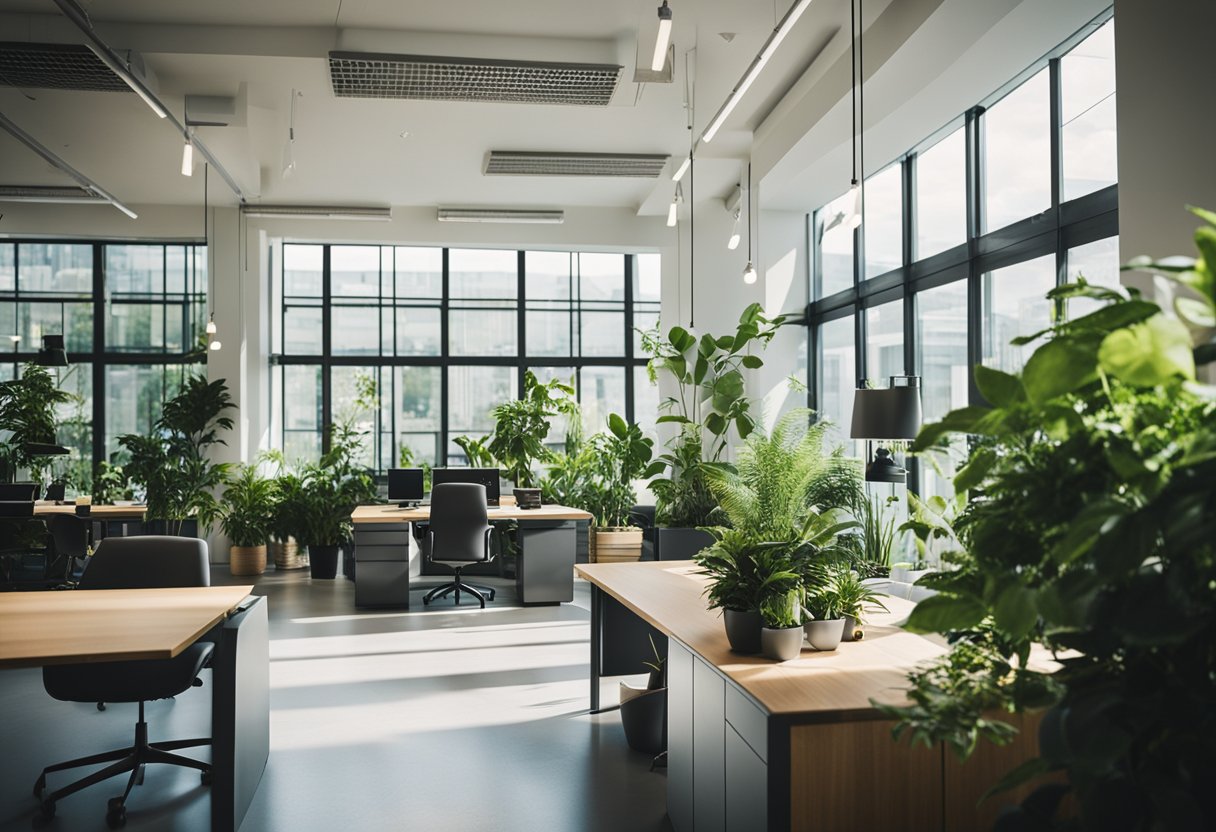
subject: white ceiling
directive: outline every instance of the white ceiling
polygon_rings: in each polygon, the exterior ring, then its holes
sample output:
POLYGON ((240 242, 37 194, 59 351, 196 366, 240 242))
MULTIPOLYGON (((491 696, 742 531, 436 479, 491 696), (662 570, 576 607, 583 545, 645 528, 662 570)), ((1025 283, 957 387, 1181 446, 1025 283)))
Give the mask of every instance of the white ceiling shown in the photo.
MULTIPOLYGON (((790 0, 672 0, 677 67, 676 84, 634 85, 631 80, 640 30, 645 43, 654 24, 656 0, 448 0, 212 0, 197 4, 156 0, 93 0, 84 4, 103 37, 116 49, 135 48, 158 77, 160 96, 179 116, 186 94, 247 95, 246 123, 243 127, 201 128, 199 134, 254 202, 546 207, 611 206, 662 214, 673 190, 671 180, 484 177, 480 171, 490 149, 662 153, 678 158, 688 149, 684 95, 686 56, 695 86, 696 132, 712 117, 785 10, 790 0), (604 60, 625 65, 613 105, 601 108, 500 104, 339 99, 332 95, 325 58, 328 49, 359 48, 459 56, 604 60), (288 180, 280 176, 292 89, 303 91, 297 116, 296 171, 288 180), (730 43, 718 34, 736 33, 730 43)), ((195 204, 202 202, 201 168, 192 179, 179 175, 181 138, 132 94, 0 89, 0 111, 126 203, 195 204)), ((815 0, 714 142, 698 152, 697 197, 723 196, 738 182, 754 128, 849 17, 847 0, 815 0)), ((49 0, 0 0, 0 28, 11 41, 80 42, 80 37, 49 0)), ((0 184, 67 184, 65 177, 0 132, 0 184)), ((210 191, 212 202, 231 201, 231 195, 213 174, 210 191)))

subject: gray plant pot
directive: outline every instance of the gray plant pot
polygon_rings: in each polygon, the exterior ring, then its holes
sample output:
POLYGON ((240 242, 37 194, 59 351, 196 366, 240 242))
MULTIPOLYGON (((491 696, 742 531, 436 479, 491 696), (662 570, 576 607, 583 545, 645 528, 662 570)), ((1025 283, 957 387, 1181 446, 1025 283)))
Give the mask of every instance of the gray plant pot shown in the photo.
POLYGON ((763 619, 758 611, 744 611, 725 609, 723 615, 726 633, 732 652, 744 654, 754 654, 761 652, 761 630, 763 626, 763 619))
POLYGON ((832 651, 838 647, 844 634, 846 621, 844 618, 826 620, 813 620, 803 625, 807 640, 814 649, 824 651, 832 651))
POLYGON ((863 626, 858 619, 851 615, 847 615, 843 618, 845 622, 842 641, 860 641, 864 635, 863 626))
POLYGON ((709 533, 696 528, 669 528, 661 527, 656 529, 655 555, 656 560, 671 561, 688 560, 705 548, 713 544, 713 537, 709 533))
POLYGON ((767 657, 779 661, 787 661, 797 658, 800 654, 803 642, 804 632, 802 627, 797 627, 778 629, 763 627, 761 631, 761 639, 762 653, 767 657))

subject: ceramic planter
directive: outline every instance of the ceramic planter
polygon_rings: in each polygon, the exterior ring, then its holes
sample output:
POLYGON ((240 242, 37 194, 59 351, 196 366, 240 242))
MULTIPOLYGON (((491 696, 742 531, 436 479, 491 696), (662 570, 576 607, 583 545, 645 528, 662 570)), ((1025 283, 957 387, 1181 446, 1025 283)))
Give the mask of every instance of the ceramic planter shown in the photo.
POLYGON ((629 747, 637 751, 653 755, 661 753, 666 747, 667 709, 667 688, 661 688, 652 690, 635 688, 621 683, 620 711, 622 724, 629 747))
POLYGON ((806 623, 803 627, 808 641, 814 649, 824 651, 832 651, 838 647, 844 634, 846 622, 844 618, 825 620, 814 620, 806 623))
POLYGON ((763 626, 763 619, 758 611, 743 611, 726 609, 723 616, 727 637, 733 652, 744 654, 754 654, 761 652, 761 630, 763 626))
POLYGON ((257 546, 230 546, 230 573, 235 576, 250 576, 262 574, 266 570, 267 556, 267 548, 265 544, 257 546))
POLYGON ((657 560, 669 561, 678 560, 690 560, 696 554, 714 543, 713 537, 709 533, 696 528, 669 528, 661 527, 656 530, 655 554, 657 560))
POLYGON ((765 627, 761 628, 761 646, 763 654, 767 657, 779 661, 786 661, 797 658, 800 654, 804 635, 803 626, 775 629, 765 627))
POLYGON ((609 527, 595 529, 595 562, 601 563, 624 562, 635 562, 640 559, 642 546, 642 529, 635 527, 609 527))

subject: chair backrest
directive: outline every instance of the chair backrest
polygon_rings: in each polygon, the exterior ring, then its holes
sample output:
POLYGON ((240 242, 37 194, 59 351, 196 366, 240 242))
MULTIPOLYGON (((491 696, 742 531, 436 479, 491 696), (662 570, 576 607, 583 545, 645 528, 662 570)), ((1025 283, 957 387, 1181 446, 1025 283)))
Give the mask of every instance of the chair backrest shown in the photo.
POLYGON ((21 517, 28 518, 34 516, 34 512, 35 504, 33 500, 18 501, 16 500, 0 500, 0 517, 21 517))
POLYGON ((432 488, 429 521, 431 541, 431 559, 439 562, 456 561, 476 562, 490 560, 487 542, 488 518, 485 485, 470 483, 441 483, 432 488))
POLYGON ((40 486, 36 483, 0 483, 0 501, 33 501, 37 499, 40 486))
POLYGON ((61 555, 77 558, 83 558, 87 554, 90 521, 73 515, 61 514, 53 514, 46 519, 48 529, 54 539, 56 551, 61 555))
POLYGON ((101 542, 85 568, 78 585, 79 589, 115 589, 210 586, 207 543, 199 538, 148 535, 131 537, 110 537, 101 542))

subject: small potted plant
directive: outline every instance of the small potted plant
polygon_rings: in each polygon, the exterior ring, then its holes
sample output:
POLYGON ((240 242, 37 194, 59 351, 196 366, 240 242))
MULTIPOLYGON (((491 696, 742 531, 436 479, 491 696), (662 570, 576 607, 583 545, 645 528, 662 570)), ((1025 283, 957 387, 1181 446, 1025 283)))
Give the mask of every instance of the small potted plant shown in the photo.
POLYGON ((804 634, 802 623, 802 590, 798 587, 789 587, 766 592, 760 603, 760 611, 764 624, 761 633, 762 654, 777 661, 787 661, 798 657, 801 651, 804 634))
POLYGON ((863 616, 867 607, 876 607, 886 611, 886 607, 879 599, 886 596, 863 582, 857 573, 847 568, 839 568, 832 575, 834 590, 840 611, 845 620, 843 641, 859 641, 865 636, 862 628, 864 621, 863 616))
POLYGON ((607 421, 610 433, 596 435, 589 440, 597 465, 597 478, 603 486, 594 493, 594 509, 590 509, 595 517, 595 557, 597 562, 619 562, 640 560, 642 547, 642 529, 630 524, 630 512, 636 501, 635 481, 650 477, 659 470, 658 463, 650 463, 654 441, 644 436, 637 425, 627 423, 619 414, 610 414, 607 421))
POLYGON ((653 659, 643 663, 649 670, 648 682, 645 688, 637 688, 624 683, 620 684, 620 705, 621 719, 628 745, 635 750, 651 754, 658 754, 664 750, 666 743, 667 706, 666 685, 666 661, 650 636, 653 659))
POLYGON ((693 559, 710 581, 706 592, 710 609, 722 609, 727 637, 733 652, 747 654, 759 653, 761 649, 761 632, 763 621, 759 608, 759 587, 753 555, 756 545, 749 534, 732 528, 716 527, 708 530, 714 541, 711 546, 695 554, 693 559))
POLYGON ((806 607, 812 618, 804 624, 804 629, 807 640, 814 649, 824 651, 832 651, 838 647, 843 637, 846 624, 840 596, 833 575, 823 570, 816 570, 806 590, 806 607))
POLYGON ((259 575, 265 571, 267 558, 267 542, 271 535, 272 515, 274 508, 274 487, 271 481, 260 476, 255 465, 241 465, 236 476, 231 478, 223 493, 221 528, 230 541, 230 572, 234 576, 259 575))

